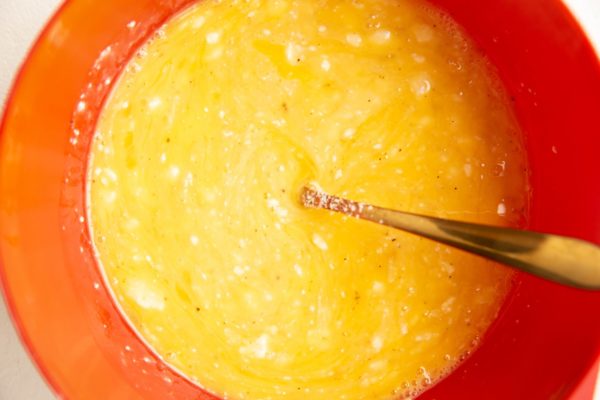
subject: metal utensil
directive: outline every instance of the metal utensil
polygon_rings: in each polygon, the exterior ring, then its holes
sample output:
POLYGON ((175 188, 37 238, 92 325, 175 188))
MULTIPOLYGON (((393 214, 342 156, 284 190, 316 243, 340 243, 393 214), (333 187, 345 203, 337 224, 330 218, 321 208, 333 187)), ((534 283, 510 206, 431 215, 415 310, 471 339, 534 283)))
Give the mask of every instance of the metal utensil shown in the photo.
POLYGON ((563 236, 443 219, 383 208, 334 196, 311 187, 304 187, 301 194, 301 200, 304 206, 312 208, 322 208, 395 228, 428 238, 512 266, 529 273, 566 285, 589 290, 600 290, 600 246, 583 240, 563 236))

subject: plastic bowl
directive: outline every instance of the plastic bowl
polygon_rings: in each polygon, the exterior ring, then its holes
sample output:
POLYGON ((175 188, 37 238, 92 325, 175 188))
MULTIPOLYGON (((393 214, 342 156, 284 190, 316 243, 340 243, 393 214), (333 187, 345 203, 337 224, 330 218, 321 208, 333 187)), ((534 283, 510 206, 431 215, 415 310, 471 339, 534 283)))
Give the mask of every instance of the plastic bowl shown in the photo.
MULTIPOLYGON (((45 377, 57 393, 67 399, 212 399, 170 369, 143 345, 117 312, 103 284, 92 256, 84 213, 84 166, 97 114, 115 78, 133 51, 165 20, 192 1, 188 0, 71 0, 66 2, 46 27, 23 65, 8 101, 1 126, 0 149, 0 275, 9 308, 23 340, 45 377)), ((559 0, 497 1, 437 0, 469 33, 497 67, 511 95, 526 136, 533 191, 530 228, 569 235, 600 243, 600 64, 582 31, 559 0)), ((423 399, 567 399, 597 358, 600 350, 600 294, 562 287, 530 276, 519 275, 514 292, 478 350, 457 370, 423 395, 423 399)))

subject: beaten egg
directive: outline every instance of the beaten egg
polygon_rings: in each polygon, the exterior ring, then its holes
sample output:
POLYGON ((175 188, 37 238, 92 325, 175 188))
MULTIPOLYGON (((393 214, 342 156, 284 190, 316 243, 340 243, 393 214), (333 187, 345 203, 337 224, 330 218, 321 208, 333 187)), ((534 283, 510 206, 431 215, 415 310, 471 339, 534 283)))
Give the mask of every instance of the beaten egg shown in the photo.
POLYGON ((326 191, 376 205, 440 217, 506 226, 520 226, 526 217, 528 196, 527 165, 520 130, 507 95, 493 69, 462 30, 448 16, 421 1, 403 0, 209 0, 197 3, 170 20, 131 59, 101 112, 91 150, 88 172, 88 211, 97 259, 117 305, 145 342, 173 368, 211 393, 227 399, 393 399, 414 397, 453 370, 476 346, 497 315, 511 285, 512 273, 502 266, 428 240, 330 212, 303 208, 297 196, 305 183, 318 182, 326 191))

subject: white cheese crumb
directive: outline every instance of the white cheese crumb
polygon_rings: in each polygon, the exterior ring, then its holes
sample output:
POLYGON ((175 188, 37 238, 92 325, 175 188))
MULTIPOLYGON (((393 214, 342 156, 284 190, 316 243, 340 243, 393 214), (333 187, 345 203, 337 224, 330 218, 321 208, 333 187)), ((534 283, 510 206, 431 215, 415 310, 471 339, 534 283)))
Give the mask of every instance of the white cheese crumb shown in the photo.
POLYGON ((362 38, 359 34, 351 33, 346 35, 346 42, 352 46, 357 47, 359 47, 362 43, 362 38))
POLYGON ((205 16, 201 15, 195 19, 193 23, 193 27, 196 29, 198 29, 204 25, 206 18, 205 20, 205 16))
POLYGON ((174 165, 169 168, 169 175, 173 178, 177 178, 179 175, 180 174, 180 170, 178 166, 174 165))
POLYGON ((118 176, 116 172, 110 168, 106 168, 105 167, 104 172, 110 180, 114 182, 118 180, 118 176))
POLYGON ((445 313, 450 313, 452 309, 452 306, 455 300, 455 297, 449 297, 441 306, 441 310, 445 313))
POLYGON ((128 296, 132 298, 137 304, 146 309, 164 310, 165 306, 164 299, 158 292, 149 288, 145 282, 140 280, 131 280, 128 285, 127 292, 128 296))
POLYGON ((206 42, 209 44, 213 44, 217 43, 220 39, 221 34, 218 32, 211 32, 206 35, 206 42))
POLYGON ((374 336, 371 342, 371 344, 373 348, 376 352, 379 352, 382 348, 383 346, 383 342, 382 338, 378 336, 374 336))
POLYGON ((302 276, 303 275, 303 271, 301 267, 297 264, 293 264, 295 265, 293 267, 298 276, 302 276))
POLYGON ((372 287, 374 292, 379 292, 383 291, 384 287, 383 283, 378 281, 375 281, 372 287))
POLYGON ((240 353, 244 355, 251 355, 257 358, 265 359, 268 353, 268 349, 269 335, 263 334, 259 337, 252 343, 247 346, 240 347, 240 353))
POLYGON ((391 32, 388 30, 378 30, 372 34, 371 37, 371 41, 377 44, 383 44, 388 43, 391 37, 391 32))
POLYGON ((416 95, 421 96, 427 94, 431 89, 431 84, 429 80, 427 78, 423 77, 419 77, 412 79, 410 85, 412 90, 416 95))
POLYGON ((298 65, 303 59, 303 47, 299 45, 292 42, 290 42, 286 47, 285 53, 288 61, 291 65, 298 65))
POLYGON ((240 266, 235 266, 233 270, 236 275, 240 276, 244 274, 244 269, 240 266))
POLYGON ((356 130, 352 128, 347 128, 343 133, 343 137, 347 139, 352 138, 356 132, 356 130))
POLYGON ((288 210, 281 206, 279 201, 276 199, 272 198, 268 198, 267 201, 267 206, 272 209, 279 218, 282 219, 286 218, 288 215, 288 210))
POLYGON ((312 241, 318 248, 324 251, 325 251, 328 249, 328 245, 326 241, 319 235, 315 233, 314 235, 313 233, 312 241))
POLYGON ((403 323, 400 326, 400 332, 402 335, 406 335, 408 332, 408 328, 407 324, 403 323))
POLYGON ((148 106, 151 110, 155 109, 161 105, 162 103, 162 101, 160 97, 154 97, 148 102, 148 106))

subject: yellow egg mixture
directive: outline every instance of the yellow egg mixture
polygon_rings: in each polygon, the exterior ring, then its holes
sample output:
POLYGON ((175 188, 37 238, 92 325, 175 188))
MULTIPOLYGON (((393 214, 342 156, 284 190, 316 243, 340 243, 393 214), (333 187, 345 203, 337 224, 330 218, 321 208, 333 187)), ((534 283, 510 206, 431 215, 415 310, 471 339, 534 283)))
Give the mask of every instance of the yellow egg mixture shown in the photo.
POLYGON ((520 131, 505 92, 485 60, 450 19, 421 2, 384 0, 279 0, 209 1, 198 3, 170 21, 131 60, 101 114, 89 164, 89 211, 98 257, 118 304, 144 339, 166 361, 208 391, 232 399, 390 399, 414 396, 452 370, 476 345, 497 314, 511 283, 511 273, 505 268, 436 243, 367 222, 299 205, 299 192, 304 183, 317 182, 329 192, 383 206, 449 218, 501 225, 519 225, 525 216, 528 193, 526 164, 520 131))

